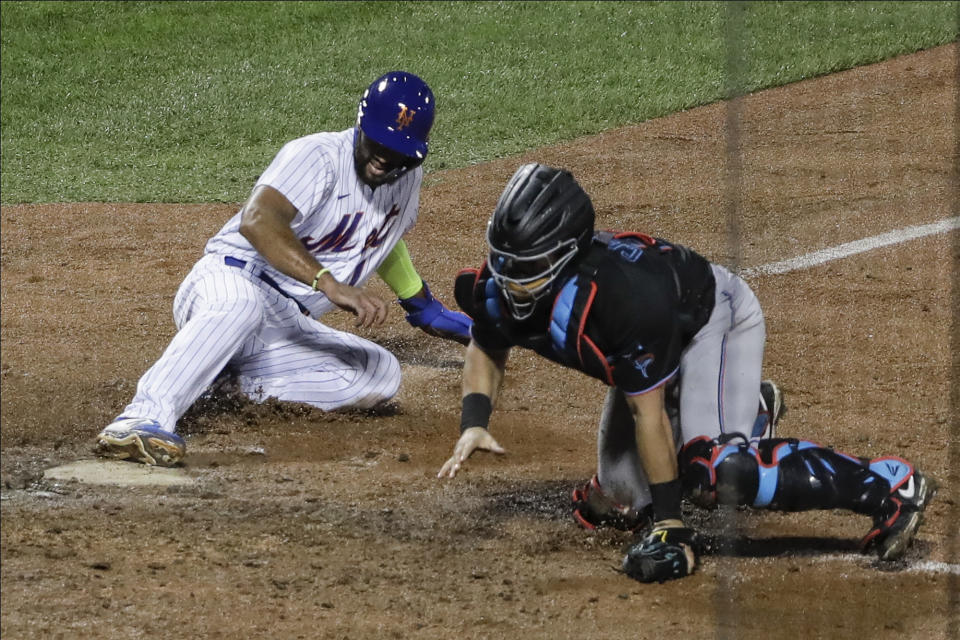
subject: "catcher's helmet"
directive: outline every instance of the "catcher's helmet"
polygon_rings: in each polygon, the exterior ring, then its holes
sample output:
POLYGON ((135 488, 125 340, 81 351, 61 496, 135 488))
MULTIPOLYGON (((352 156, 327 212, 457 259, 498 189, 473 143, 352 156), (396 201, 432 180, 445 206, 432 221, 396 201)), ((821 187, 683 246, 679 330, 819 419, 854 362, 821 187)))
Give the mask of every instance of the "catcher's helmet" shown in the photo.
POLYGON ((580 251, 585 251, 592 239, 595 215, 591 200, 568 171, 537 164, 527 164, 518 169, 508 183, 499 200, 488 224, 487 239, 490 249, 488 265, 513 317, 518 320, 524 320, 533 314, 537 301, 546 295, 562 269, 580 251))
POLYGON ((427 154, 429 133, 434 119, 435 103, 433 93, 427 84, 416 75, 402 71, 392 71, 375 80, 364 93, 359 103, 356 127, 364 134, 377 143, 413 160, 410 166, 415 166, 423 161, 427 154))

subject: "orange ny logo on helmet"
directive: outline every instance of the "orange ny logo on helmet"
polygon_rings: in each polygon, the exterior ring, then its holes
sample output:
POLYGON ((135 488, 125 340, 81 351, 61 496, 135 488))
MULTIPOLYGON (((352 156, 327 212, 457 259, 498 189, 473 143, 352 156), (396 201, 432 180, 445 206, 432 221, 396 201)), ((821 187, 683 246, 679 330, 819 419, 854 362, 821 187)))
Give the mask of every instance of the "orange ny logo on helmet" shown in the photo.
POLYGON ((405 105, 401 105, 401 109, 396 120, 397 125, 397 130, 402 130, 407 126, 411 124, 416 113, 416 110, 408 109, 405 105))

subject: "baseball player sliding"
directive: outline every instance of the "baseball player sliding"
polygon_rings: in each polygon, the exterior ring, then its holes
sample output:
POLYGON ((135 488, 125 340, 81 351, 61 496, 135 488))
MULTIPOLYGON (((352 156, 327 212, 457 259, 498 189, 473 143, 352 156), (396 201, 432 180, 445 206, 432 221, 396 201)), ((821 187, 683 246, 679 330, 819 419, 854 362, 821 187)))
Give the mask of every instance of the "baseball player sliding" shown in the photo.
POLYGON ((698 558, 699 536, 682 521, 681 498, 685 495, 702 507, 725 503, 790 511, 840 508, 871 517, 874 524, 861 543, 864 550, 875 549, 882 561, 901 558, 919 527, 925 507, 936 491, 936 483, 899 457, 857 458, 803 440, 775 438, 775 425, 785 408, 777 385, 760 380, 766 327, 758 300, 744 280, 683 246, 637 233, 594 232, 594 210, 590 199, 568 171, 529 163, 515 172, 498 201, 488 226, 489 257, 481 269, 462 270, 456 281, 456 301, 474 320, 464 366, 461 436, 438 476, 452 478, 476 449, 505 452, 487 429, 511 346, 522 346, 610 385, 598 432, 598 473, 587 486, 574 491, 575 517, 586 527, 605 525, 649 533, 629 548, 622 567, 627 574, 643 582, 659 582, 692 574, 698 558))
POLYGON ((185 441, 174 432, 179 418, 227 366, 233 372, 242 391, 257 401, 269 398, 308 403, 324 410, 373 407, 396 395, 402 373, 396 357, 378 345, 350 333, 331 329, 319 320, 324 313, 339 307, 355 314, 358 328, 383 324, 388 304, 361 288, 375 272, 394 290, 410 324, 432 335, 468 342, 470 318, 439 303, 415 271, 402 237, 415 225, 423 170, 435 109, 434 95, 425 82, 413 74, 397 71, 385 74, 370 85, 360 100, 356 126, 336 133, 318 133, 287 142, 260 177, 244 207, 206 244, 205 253, 181 284, 174 301, 174 316, 178 332, 160 358, 140 379, 135 396, 120 416, 97 435, 97 446, 102 455, 163 466, 176 465, 185 454, 185 441))

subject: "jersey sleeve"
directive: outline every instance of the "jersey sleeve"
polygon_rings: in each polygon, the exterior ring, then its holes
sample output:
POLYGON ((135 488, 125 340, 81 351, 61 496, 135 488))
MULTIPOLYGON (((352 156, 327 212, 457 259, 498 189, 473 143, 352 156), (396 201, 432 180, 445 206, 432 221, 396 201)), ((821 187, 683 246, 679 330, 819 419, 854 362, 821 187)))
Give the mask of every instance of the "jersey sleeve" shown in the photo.
POLYGON ((407 201, 402 219, 403 225, 401 237, 411 231, 415 225, 417 220, 419 209, 419 199, 423 175, 421 167, 417 167, 414 171, 411 187, 411 194, 407 201))
POLYGON ((258 180, 257 184, 271 186, 285 196, 298 211, 296 223, 309 215, 330 197, 336 181, 335 169, 336 165, 329 149, 309 136, 288 142, 278 153, 258 180))

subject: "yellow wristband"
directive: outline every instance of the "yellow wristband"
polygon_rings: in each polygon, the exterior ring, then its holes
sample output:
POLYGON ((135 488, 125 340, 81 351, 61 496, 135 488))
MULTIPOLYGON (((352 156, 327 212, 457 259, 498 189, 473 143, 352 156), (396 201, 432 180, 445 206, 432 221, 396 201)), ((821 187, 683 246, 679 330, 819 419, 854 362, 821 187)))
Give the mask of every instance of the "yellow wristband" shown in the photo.
POLYGON ((313 280, 312 285, 312 289, 316 291, 318 290, 318 284, 320 277, 326 273, 330 272, 329 268, 324 267, 319 270, 316 274, 313 280))

